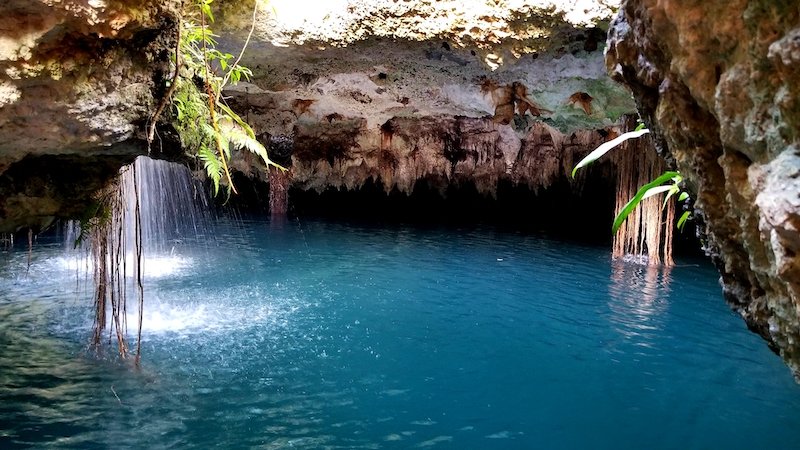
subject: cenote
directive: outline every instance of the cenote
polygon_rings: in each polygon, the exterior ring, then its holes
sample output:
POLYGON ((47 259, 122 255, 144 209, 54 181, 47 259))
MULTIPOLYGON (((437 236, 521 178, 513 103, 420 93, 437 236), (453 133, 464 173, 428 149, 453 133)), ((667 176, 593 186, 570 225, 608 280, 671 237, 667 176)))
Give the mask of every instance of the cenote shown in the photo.
MULTIPOLYGON (((0 306, 0 417, 3 447, 96 448, 791 448, 800 436, 800 390, 787 369, 723 302, 714 269, 703 259, 679 258, 674 268, 659 268, 611 259, 608 248, 489 225, 370 223, 297 217, 278 219, 218 219, 208 235, 166 240, 146 253, 143 357, 139 369, 119 360, 112 345, 99 353, 86 348, 92 325, 86 259, 65 245, 63 234, 39 238, 29 258, 25 248, 3 252, 0 306)), ((136 311, 128 311, 129 323, 135 323, 136 311)))
POLYGON ((800 447, 800 10, 796 1, 650 0, 342 0, 338 1, 234 0, 2 0, 0 9, 0 450, 11 449, 791 449, 800 447))

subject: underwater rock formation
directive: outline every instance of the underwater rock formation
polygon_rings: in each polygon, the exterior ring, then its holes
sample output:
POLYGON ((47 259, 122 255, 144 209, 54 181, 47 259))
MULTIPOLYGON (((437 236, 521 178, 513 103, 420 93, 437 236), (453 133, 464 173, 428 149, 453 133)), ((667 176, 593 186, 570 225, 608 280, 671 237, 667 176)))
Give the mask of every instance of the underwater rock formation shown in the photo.
POLYGON ((696 207, 707 227, 707 249, 719 269, 726 298, 751 329, 761 335, 788 363, 798 377, 800 372, 800 3, 787 0, 626 0, 610 32, 606 63, 611 76, 629 86, 647 123, 655 132, 657 144, 675 163, 696 195, 696 207))

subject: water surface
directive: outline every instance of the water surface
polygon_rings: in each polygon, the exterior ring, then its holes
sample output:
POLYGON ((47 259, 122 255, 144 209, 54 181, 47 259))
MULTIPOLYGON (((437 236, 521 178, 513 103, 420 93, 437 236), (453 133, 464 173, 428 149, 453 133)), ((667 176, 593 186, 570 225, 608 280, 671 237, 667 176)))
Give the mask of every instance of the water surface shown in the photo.
POLYGON ((92 323, 86 286, 86 263, 67 254, 60 242, 37 244, 27 276, 25 251, 0 253, 0 448, 32 445, 44 448, 633 448, 796 448, 800 433, 800 389, 779 359, 724 304, 714 270, 703 261, 684 261, 668 272, 611 260, 607 249, 482 226, 456 227, 369 226, 294 219, 284 222, 246 221, 221 226, 202 242, 174 239, 147 257, 143 365, 138 371, 114 359, 112 347, 99 357, 86 350, 92 323))

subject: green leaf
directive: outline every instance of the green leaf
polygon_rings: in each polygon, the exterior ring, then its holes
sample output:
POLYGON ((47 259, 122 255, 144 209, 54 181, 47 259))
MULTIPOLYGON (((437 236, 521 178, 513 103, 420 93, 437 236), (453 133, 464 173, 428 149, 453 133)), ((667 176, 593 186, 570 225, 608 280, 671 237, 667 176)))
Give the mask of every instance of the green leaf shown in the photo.
POLYGON ((662 186, 659 186, 652 188, 645 192, 642 198, 642 200, 646 199, 653 196, 657 195, 661 193, 670 191, 674 188, 673 187, 672 185, 666 185, 662 186))
POLYGON ((239 127, 230 120, 230 118, 226 117, 227 120, 220 120, 220 127, 223 137, 227 139, 235 148, 242 149, 246 149, 251 152, 260 156, 266 165, 272 164, 272 161, 269 159, 266 148, 256 139, 250 135, 247 131, 239 127))
POLYGON ((183 120, 184 116, 184 112, 186 109, 186 105, 184 101, 180 98, 176 96, 176 97, 173 98, 173 103, 176 109, 177 117, 177 119, 179 122, 183 120))
POLYGON ((255 154, 259 155, 267 164, 269 161, 266 149, 262 144, 255 139, 250 137, 244 132, 238 129, 234 128, 225 136, 228 136, 232 144, 237 148, 246 149, 255 154))
POLYGON ((679 175, 679 172, 669 171, 664 173, 651 182, 646 184, 640 188, 632 199, 627 202, 615 219, 612 228, 612 233, 616 234, 622 223, 626 220, 628 216, 639 204, 647 192, 652 189, 660 186, 674 177, 679 175))
POLYGON ((211 10, 210 3, 211 2, 207 3, 203 3, 200 7, 203 14, 213 23, 214 21, 214 17, 211 10))
MULTIPOLYGON (((239 149, 245 149, 261 157, 266 166, 273 166, 285 172, 287 169, 271 160, 265 147, 255 138, 253 130, 237 115, 231 111, 233 116, 224 116, 219 122, 220 129, 223 137, 229 141, 231 145, 239 149)), ((230 110, 226 105, 222 110, 230 110)), ((220 104, 221 108, 224 105, 220 104)))
POLYGON ((209 139, 214 140, 216 139, 216 135, 217 133, 213 126, 207 123, 203 123, 202 126, 202 130, 209 139))
POLYGON ((222 167, 221 162, 218 158, 216 152, 215 152, 204 145, 198 149, 198 157, 204 162, 204 166, 209 177, 212 181, 214 185, 214 194, 217 195, 222 174, 222 167))
POLYGON ((576 165, 572 172, 572 176, 574 179, 577 170, 586 166, 597 160, 609 151, 622 143, 626 140, 639 137, 650 132, 647 128, 642 130, 629 132, 623 134, 618 137, 599 146, 576 165))
POLYGON ((662 209, 666 207, 667 203, 672 196, 679 192, 680 188, 679 189, 678 183, 673 183, 670 187, 670 188, 664 200, 662 205, 662 209))
POLYGON ((230 151, 229 141, 224 134, 220 132, 218 138, 218 144, 226 160, 230 160, 231 156, 230 151))
POLYGON ((690 211, 685 211, 681 216, 678 221, 677 224, 677 228, 681 231, 683 231, 683 229, 686 223, 687 219, 689 219, 690 215, 690 211))
POLYGON ((223 102, 219 102, 218 105, 220 109, 228 118, 232 120, 243 129, 248 136, 255 139, 255 134, 251 127, 237 114, 232 110, 223 102))
POLYGON ((633 130, 635 131, 639 131, 645 129, 645 124, 642 122, 637 125, 637 127, 633 130))
POLYGON ((689 198, 689 194, 686 192, 682 192, 678 198, 678 201, 684 201, 688 199, 689 198))

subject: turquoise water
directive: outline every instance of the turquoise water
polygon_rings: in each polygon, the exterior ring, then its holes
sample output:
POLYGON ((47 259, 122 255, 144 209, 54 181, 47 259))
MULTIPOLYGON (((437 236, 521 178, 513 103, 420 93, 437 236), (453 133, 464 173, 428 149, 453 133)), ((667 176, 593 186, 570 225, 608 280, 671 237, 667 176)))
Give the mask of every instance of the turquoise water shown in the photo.
POLYGON ((0 255, 0 447, 60 448, 507 448, 710 449, 797 448, 800 436, 800 389, 779 359, 724 304, 713 268, 703 261, 682 261, 668 273, 610 259, 607 249, 482 226, 460 228, 350 224, 295 220, 281 223, 243 222, 222 227, 202 245, 176 240, 165 253, 148 256, 143 360, 141 371, 86 351, 92 321, 84 288, 86 265, 66 254, 61 243, 40 242, 35 249, 27 276, 25 250, 0 255))

